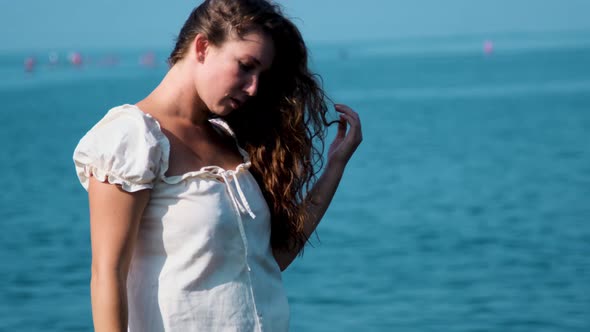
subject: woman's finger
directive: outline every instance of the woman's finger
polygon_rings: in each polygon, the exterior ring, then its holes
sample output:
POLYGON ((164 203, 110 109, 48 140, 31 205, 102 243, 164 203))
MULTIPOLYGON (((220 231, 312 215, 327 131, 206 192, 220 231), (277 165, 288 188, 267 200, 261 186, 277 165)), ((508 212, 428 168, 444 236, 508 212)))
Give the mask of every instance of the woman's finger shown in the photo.
POLYGON ((361 129, 360 124, 360 120, 359 118, 347 113, 343 113, 339 115, 341 116, 340 117, 345 119, 348 124, 350 125, 350 129, 353 130, 361 132, 360 131, 361 129))
POLYGON ((345 138, 347 127, 347 120, 341 115, 339 120, 338 125, 337 137, 343 138, 344 136, 345 138))
POLYGON ((343 114, 348 114, 358 119, 358 114, 351 108, 343 104, 336 104, 334 105, 336 110, 337 111, 343 114))

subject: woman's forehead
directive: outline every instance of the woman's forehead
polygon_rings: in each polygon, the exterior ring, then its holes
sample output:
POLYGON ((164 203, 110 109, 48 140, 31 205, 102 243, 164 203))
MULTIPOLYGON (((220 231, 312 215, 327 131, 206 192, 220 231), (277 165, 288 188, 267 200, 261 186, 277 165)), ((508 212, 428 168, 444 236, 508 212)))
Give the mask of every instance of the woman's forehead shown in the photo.
POLYGON ((251 57, 255 58, 262 66, 270 66, 274 55, 274 44, 271 37, 266 34, 258 31, 254 31, 244 35, 241 37, 234 37, 227 40, 221 47, 224 48, 232 52, 237 53, 238 56, 251 57))

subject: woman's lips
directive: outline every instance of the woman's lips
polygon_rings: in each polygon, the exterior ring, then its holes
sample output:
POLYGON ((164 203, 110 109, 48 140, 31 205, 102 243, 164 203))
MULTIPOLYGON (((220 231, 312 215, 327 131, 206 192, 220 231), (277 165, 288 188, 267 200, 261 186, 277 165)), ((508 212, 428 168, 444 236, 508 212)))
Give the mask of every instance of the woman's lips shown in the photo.
POLYGON ((236 98, 230 97, 230 102, 232 107, 235 109, 239 107, 240 107, 243 102, 240 100, 236 98))

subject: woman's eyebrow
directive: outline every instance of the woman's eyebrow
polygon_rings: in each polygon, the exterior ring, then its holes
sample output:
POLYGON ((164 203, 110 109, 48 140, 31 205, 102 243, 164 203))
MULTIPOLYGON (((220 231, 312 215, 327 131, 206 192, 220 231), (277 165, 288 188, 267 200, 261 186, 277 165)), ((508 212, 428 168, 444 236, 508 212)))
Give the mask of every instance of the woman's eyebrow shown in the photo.
POLYGON ((261 66, 262 66, 262 64, 260 60, 254 56, 246 56, 250 59, 254 62, 255 62, 256 65, 261 66))
POLYGON ((256 66, 261 67, 263 71, 266 70, 270 69, 270 65, 268 65, 268 67, 263 66, 262 62, 255 56, 247 55, 246 57, 255 63, 256 66))

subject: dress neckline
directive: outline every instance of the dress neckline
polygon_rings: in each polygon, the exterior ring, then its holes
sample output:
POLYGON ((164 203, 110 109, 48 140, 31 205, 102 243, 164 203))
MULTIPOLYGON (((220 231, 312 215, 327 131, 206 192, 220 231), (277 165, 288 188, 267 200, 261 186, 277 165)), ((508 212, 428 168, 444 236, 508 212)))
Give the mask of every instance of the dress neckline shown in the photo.
POLYGON ((213 177, 217 179, 224 178, 227 182, 227 176, 237 175, 243 170, 248 170, 251 165, 250 159, 248 153, 240 147, 234 133, 226 122, 220 118, 213 118, 209 120, 215 127, 233 138, 240 154, 242 155, 243 162, 239 164, 233 169, 228 169, 215 165, 210 165, 204 166, 199 169, 186 172, 182 174, 167 176, 166 173, 169 167, 170 145, 170 141, 163 131, 161 125, 158 120, 149 113, 142 110, 137 106, 133 104, 123 104, 120 108, 126 110, 132 110, 141 113, 142 117, 150 119, 155 125, 154 127, 157 138, 163 149, 162 163, 159 175, 163 181, 169 184, 175 184, 181 182, 186 179, 196 177, 213 177))

